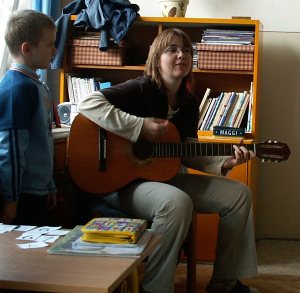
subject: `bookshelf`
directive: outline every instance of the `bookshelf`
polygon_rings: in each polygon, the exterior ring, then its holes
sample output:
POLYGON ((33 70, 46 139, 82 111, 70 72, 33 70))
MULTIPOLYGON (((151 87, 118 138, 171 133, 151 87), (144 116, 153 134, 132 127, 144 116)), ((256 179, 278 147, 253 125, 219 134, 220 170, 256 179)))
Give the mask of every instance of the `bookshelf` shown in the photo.
MULTIPOLYGON (((185 31, 189 36, 192 42, 200 42, 204 30, 208 28, 242 30, 254 31, 253 70, 215 70, 194 68, 194 82, 192 86, 194 93, 200 98, 204 97, 205 92, 208 88, 221 92, 240 92, 249 91, 252 82, 253 85, 252 127, 251 132, 246 133, 243 143, 252 143, 257 136, 257 113, 259 90, 259 53, 261 49, 261 43, 260 32, 261 24, 259 20, 243 19, 221 19, 199 18, 188 18, 178 17, 174 18, 156 17, 139 17, 130 28, 126 36, 126 41, 130 46, 129 62, 125 65, 119 66, 105 65, 107 66, 95 65, 70 65, 68 62, 68 47, 66 46, 64 57, 64 66, 60 72, 60 103, 69 101, 67 85, 67 76, 71 74, 87 78, 92 77, 100 78, 104 81, 110 81, 113 85, 143 74, 144 66, 147 56, 149 48, 154 38, 163 30, 172 27, 177 27, 185 31)), ((198 221, 198 246, 197 259, 202 260, 213 260, 215 249, 218 225, 218 215, 206 215, 198 214, 198 221)), ((256 186, 255 181, 256 171, 255 162, 251 162, 237 167, 230 173, 229 177, 239 180, 245 183, 252 189, 255 201, 256 186)), ((203 141, 217 140, 213 136, 211 130, 198 130, 198 137, 203 141)), ((72 37, 79 29, 70 24, 69 29, 69 37, 72 37)), ((71 24, 76 20, 76 16, 72 15, 70 19, 71 24)), ((197 172, 194 169, 189 172, 197 172)))

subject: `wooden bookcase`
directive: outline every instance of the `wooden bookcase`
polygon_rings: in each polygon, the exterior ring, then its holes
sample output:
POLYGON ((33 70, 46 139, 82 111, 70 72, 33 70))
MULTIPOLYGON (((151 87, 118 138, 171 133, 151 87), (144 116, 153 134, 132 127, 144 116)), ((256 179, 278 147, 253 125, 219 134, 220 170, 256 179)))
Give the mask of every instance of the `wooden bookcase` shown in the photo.
MULTIPOLYGON (((106 81, 110 81, 114 84, 142 75, 149 48, 155 36, 165 29, 172 27, 178 27, 185 31, 193 42, 200 42, 203 30, 207 28, 229 29, 242 30, 250 30, 255 33, 254 52, 254 65, 252 71, 201 70, 197 68, 193 69, 195 83, 194 81, 193 90, 201 99, 207 87, 220 91, 249 91, 251 82, 253 82, 253 101, 252 132, 246 134, 246 138, 244 142, 253 142, 257 136, 257 116, 259 81, 259 54, 261 47, 260 28, 261 24, 258 20, 244 19, 225 19, 191 18, 139 17, 130 28, 126 38, 130 45, 131 51, 131 63, 125 66, 70 66, 67 62, 67 46, 66 44, 65 61, 64 66, 60 74, 60 102, 68 101, 66 78, 67 73, 77 74, 88 77, 101 77, 106 81)), ((204 215, 200 214, 198 217, 198 231, 197 239, 198 247, 197 258, 200 260, 213 260, 215 250, 218 226, 218 215, 204 215)), ((256 186, 255 181, 256 169, 254 159, 250 163, 236 167, 230 174, 229 177, 239 180, 247 184, 252 189, 255 201, 256 186)), ((211 131, 199 132, 202 140, 211 140, 212 136, 211 131)), ((71 24, 76 20, 76 16, 71 16, 69 34, 71 35, 78 29, 71 24)), ((197 172, 192 169, 191 172, 197 172)))

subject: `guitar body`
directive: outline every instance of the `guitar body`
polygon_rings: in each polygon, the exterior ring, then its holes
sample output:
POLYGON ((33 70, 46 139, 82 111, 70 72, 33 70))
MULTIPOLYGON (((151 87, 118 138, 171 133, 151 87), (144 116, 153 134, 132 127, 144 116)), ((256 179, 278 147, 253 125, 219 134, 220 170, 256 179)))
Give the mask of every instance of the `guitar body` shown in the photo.
MULTIPOLYGON (((115 134, 106 131, 106 151, 101 148, 99 141, 99 133, 100 127, 86 118, 79 113, 74 120, 71 127, 69 139, 69 159, 68 163, 71 176, 75 184, 85 192, 99 194, 103 194, 115 191, 136 179, 144 179, 152 181, 165 181, 170 179, 177 174, 181 161, 181 157, 164 157, 160 158, 152 157, 142 160, 137 158, 134 154, 132 149, 133 143, 115 134), (102 167, 105 170, 100 170, 99 154, 101 151, 106 153, 106 157, 103 161, 102 167)), ((175 126, 172 123, 167 133, 159 140, 174 142, 180 141, 180 137, 175 126)))

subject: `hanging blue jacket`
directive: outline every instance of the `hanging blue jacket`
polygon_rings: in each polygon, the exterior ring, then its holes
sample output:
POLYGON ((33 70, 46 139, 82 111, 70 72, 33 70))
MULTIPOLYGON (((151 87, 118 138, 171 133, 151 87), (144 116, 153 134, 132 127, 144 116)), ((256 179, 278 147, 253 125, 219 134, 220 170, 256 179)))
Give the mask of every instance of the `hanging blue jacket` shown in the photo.
POLYGON ((109 40, 111 36, 118 45, 129 29, 129 28, 136 18, 138 16, 139 6, 135 4, 132 4, 127 0, 76 0, 73 1, 63 8, 61 17, 56 21, 57 31, 56 45, 57 51, 51 64, 51 68, 54 69, 60 68, 62 65, 63 54, 67 37, 69 19, 71 14, 77 14, 77 18, 73 25, 79 27, 92 28, 101 31, 101 38, 99 44, 100 50, 105 51, 109 48, 109 40))

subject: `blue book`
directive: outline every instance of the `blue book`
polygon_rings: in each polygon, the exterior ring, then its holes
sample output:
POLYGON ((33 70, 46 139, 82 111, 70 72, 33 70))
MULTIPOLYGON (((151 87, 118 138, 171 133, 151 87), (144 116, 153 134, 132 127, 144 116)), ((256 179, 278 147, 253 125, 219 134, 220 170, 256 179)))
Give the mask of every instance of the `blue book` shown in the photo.
POLYGON ((102 89, 109 88, 111 86, 111 82, 101 82, 100 85, 100 91, 102 89))
POLYGON ((235 107, 233 109, 229 119, 227 122, 225 126, 232 127, 234 126, 234 123, 243 104, 245 97, 247 94, 246 90, 245 92, 236 94, 238 95, 235 105, 235 107))
POLYGON ((208 122, 207 126, 207 130, 208 130, 212 129, 213 123, 217 112, 221 103, 222 99, 224 95, 223 91, 217 98, 217 100, 215 104, 213 109, 212 110, 212 114, 208 122))
POLYGON ((224 126, 224 124, 226 120, 228 117, 228 115, 230 112, 231 107, 235 104, 234 103, 236 96, 236 92, 232 92, 226 107, 224 111, 224 113, 219 124, 219 126, 224 126))

